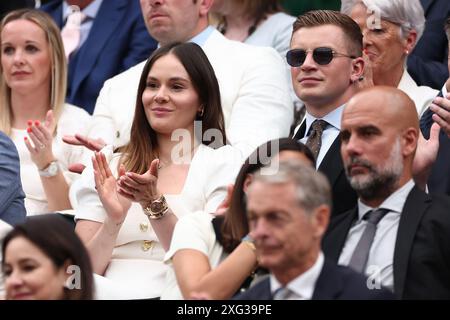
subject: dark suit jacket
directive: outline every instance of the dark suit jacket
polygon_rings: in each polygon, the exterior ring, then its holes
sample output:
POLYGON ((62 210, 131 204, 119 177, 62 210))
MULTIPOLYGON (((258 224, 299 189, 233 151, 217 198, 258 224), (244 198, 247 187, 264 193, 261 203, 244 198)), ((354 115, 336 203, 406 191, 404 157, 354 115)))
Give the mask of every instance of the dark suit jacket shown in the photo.
MULTIPOLYGON (((389 291, 383 288, 369 290, 366 283, 366 278, 362 275, 354 271, 347 267, 339 266, 325 259, 322 270, 317 280, 315 288, 313 293, 312 300, 383 300, 393 299, 394 297, 389 291)), ((235 297, 236 300, 273 300, 270 288, 270 280, 268 276, 267 278, 258 283, 243 293, 235 297)))
POLYGON ((2 132, 0 132, 0 219, 9 224, 14 225, 25 221, 26 213, 24 202, 25 195, 22 189, 20 174, 20 163, 18 154, 15 146, 11 139, 2 132))
MULTIPOLYGON (((357 202, 357 195, 350 185, 346 177, 340 152, 340 137, 337 137, 329 149, 318 169, 321 172, 326 175, 332 188, 333 206, 332 216, 340 214, 349 210, 355 206, 357 202)), ((304 121, 297 132, 292 139, 298 140, 304 137, 306 128, 306 122, 304 121)))
MULTIPOLYGON (((437 157, 432 169, 429 179, 427 183, 430 192, 434 194, 437 193, 450 195, 450 138, 441 130, 439 137, 439 148, 437 157)), ((422 115, 420 123, 420 128, 423 135, 426 139, 429 139, 430 131, 433 122, 432 118, 433 112, 428 108, 422 115)), ((442 92, 440 92, 438 96, 442 97, 442 92)))
POLYGON ((450 14, 450 1, 446 0, 420 0, 425 13, 426 21, 424 33, 411 54, 408 58, 407 64, 409 73, 418 85, 424 85, 432 87, 439 90, 441 85, 446 81, 449 75, 447 65, 448 43, 444 30, 444 24, 446 19, 450 14))
MULTIPOLYGON (((397 297, 403 299, 450 299, 450 198, 443 196, 430 196, 414 186, 408 196, 401 215, 394 251, 393 271, 394 275, 394 292, 397 297)), ((352 224, 357 218, 357 209, 354 209, 346 214, 336 217, 332 220, 322 243, 322 248, 327 258, 337 262, 352 224)))
MULTIPOLYGON (((69 66, 67 102, 81 107, 92 114, 96 100, 105 80, 110 78, 147 59, 158 44, 150 36, 145 26, 138 0, 115 0, 113 1, 103 1, 90 31, 87 39, 77 52, 70 57, 69 66)), ((51 2, 40 8, 52 16, 61 29, 63 25, 62 16, 62 0, 51 2)))

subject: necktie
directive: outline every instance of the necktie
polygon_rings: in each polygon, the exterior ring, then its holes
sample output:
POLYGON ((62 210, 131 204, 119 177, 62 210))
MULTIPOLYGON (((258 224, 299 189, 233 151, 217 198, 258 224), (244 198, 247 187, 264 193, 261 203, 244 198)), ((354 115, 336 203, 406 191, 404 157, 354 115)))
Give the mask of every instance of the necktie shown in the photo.
POLYGON ((61 34, 64 46, 66 58, 69 59, 70 54, 77 49, 80 42, 80 28, 81 24, 85 17, 85 16, 79 9, 74 11, 68 16, 67 21, 61 32, 61 34))
POLYGON ((325 120, 316 120, 312 123, 311 128, 311 132, 306 142, 306 146, 308 146, 312 152, 316 160, 319 153, 321 146, 321 141, 322 135, 324 130, 328 124, 325 120))
POLYGON ((369 254, 374 238, 376 231, 377 225, 389 210, 385 209, 378 209, 367 212, 362 219, 367 220, 366 227, 353 253, 348 266, 360 273, 364 273, 368 259, 369 254))
POLYGON ((273 296, 273 300, 288 300, 291 295, 292 291, 286 287, 280 287, 274 292, 273 296))

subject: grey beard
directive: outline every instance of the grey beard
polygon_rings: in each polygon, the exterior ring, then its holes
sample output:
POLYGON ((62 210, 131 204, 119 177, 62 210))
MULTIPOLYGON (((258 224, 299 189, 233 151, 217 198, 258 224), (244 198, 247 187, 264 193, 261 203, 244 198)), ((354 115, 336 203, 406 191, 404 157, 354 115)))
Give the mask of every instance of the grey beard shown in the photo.
POLYGON ((345 171, 350 184, 362 199, 368 200, 377 199, 385 199, 397 189, 398 182, 403 172, 403 161, 401 153, 401 148, 400 141, 398 138, 392 148, 390 156, 386 161, 384 167, 375 168, 371 163, 363 159, 351 158, 351 164, 356 163, 360 164, 368 168, 370 177, 367 179, 360 179, 349 177, 348 171, 347 167, 345 171))

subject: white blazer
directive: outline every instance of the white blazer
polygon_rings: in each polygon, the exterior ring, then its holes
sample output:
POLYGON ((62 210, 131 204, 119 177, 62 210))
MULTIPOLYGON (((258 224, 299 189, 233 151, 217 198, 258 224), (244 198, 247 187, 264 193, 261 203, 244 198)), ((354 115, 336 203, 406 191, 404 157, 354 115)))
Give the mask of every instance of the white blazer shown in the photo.
MULTIPOLYGON (((272 48, 251 46, 227 39, 215 29, 204 44, 203 48, 215 71, 219 83, 227 136, 231 145, 237 148, 244 158, 259 145, 269 140, 288 136, 290 127, 293 120, 293 111, 292 102, 289 95, 289 88, 285 73, 285 66, 279 54, 272 48)), ((138 84, 145 62, 143 62, 106 81, 97 100, 93 116, 93 124, 89 133, 90 138, 102 138, 107 143, 118 147, 128 143, 134 115, 138 84)))

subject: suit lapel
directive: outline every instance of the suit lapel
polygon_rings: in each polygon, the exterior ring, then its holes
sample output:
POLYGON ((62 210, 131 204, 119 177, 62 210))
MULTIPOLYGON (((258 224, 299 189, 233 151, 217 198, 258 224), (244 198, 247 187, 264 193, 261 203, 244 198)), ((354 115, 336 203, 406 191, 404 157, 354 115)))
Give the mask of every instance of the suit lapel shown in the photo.
POLYGON ((319 276, 317 280, 311 300, 335 300, 339 295, 342 291, 343 286, 342 279, 339 277, 334 264, 326 259, 325 259, 323 267, 319 276))
POLYGON ((99 55, 102 53, 103 47, 115 30, 115 29, 110 26, 117 26, 117 21, 121 21, 123 15, 125 11, 127 0, 118 0, 114 1, 103 1, 100 7, 91 29, 88 37, 78 53, 79 57, 78 62, 76 67, 77 71, 73 80, 71 92, 77 92, 81 83, 92 70, 93 66, 96 62, 99 55))
POLYGON ((324 173, 328 178, 331 186, 334 186, 335 182, 341 173, 343 169, 343 165, 340 152, 340 148, 341 144, 339 135, 334 141, 322 161, 318 169, 320 171, 324 173))
POLYGON ((405 203, 400 219, 395 246, 393 266, 394 270, 394 290, 397 297, 401 298, 403 295, 405 280, 411 251, 416 232, 423 216, 425 212, 431 203, 431 198, 426 194, 415 186, 411 191, 408 196, 405 203))
POLYGON ((62 29, 63 25, 63 14, 62 9, 63 7, 62 2, 51 2, 53 3, 49 3, 47 7, 45 9, 46 12, 50 14, 50 15, 53 19, 59 28, 62 29))
POLYGON ((301 125, 300 127, 295 134, 292 139, 297 141, 303 138, 305 134, 306 128, 306 122, 307 121, 303 120, 301 125))
POLYGON ((354 221, 356 220, 358 211, 356 207, 354 209, 343 214, 335 216, 331 221, 322 243, 322 247, 326 257, 333 261, 337 263, 340 255, 345 244, 347 236, 354 221))

